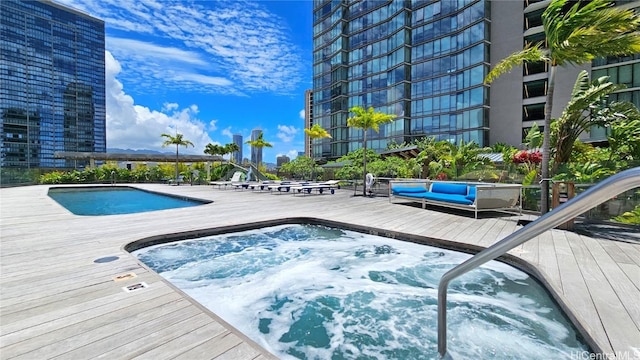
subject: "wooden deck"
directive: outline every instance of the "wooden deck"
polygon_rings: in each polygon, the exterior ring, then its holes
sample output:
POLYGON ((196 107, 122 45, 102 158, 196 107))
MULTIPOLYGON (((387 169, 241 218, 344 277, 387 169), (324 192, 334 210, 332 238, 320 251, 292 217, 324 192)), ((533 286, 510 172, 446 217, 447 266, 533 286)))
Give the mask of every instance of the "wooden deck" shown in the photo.
MULTIPOLYGON (((93 358, 269 359, 274 357, 255 343, 148 270, 123 249, 127 243, 152 236, 285 218, 308 217, 353 224, 359 226, 485 247, 518 229, 516 216, 482 217, 476 221, 471 213, 448 213, 399 204, 390 204, 386 198, 352 197, 353 190, 339 190, 336 194, 299 197, 247 191, 218 190, 208 186, 171 186, 154 184, 135 187, 213 200, 210 204, 187 208, 126 215, 98 216, 74 216, 47 196, 48 185, 0 189, 0 359, 93 358), (145 281, 150 287, 127 293, 121 287, 145 281), (117 282, 114 277, 135 272, 136 277, 117 282), (115 261, 101 263, 94 260, 117 256, 115 261)), ((569 311, 596 350, 608 354, 627 354, 629 359, 640 358, 640 245, 587 237, 571 232, 551 230, 515 249, 510 254, 524 262, 569 311)))

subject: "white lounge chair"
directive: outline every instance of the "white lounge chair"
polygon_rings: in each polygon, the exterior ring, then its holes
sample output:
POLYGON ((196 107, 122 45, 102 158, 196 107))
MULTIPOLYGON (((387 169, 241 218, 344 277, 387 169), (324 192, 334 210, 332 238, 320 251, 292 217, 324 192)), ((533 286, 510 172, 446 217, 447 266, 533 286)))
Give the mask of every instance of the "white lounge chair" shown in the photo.
POLYGON ((273 193, 277 193, 290 192, 291 188, 295 186, 299 186, 301 184, 297 182, 286 181, 282 181, 282 182, 268 186, 269 191, 273 194, 273 193))
POLYGON ((339 180, 331 180, 322 183, 300 184, 301 185, 292 186, 291 189, 294 195, 299 194, 305 195, 306 194, 310 194, 313 192, 317 192, 318 194, 322 194, 327 193, 334 194, 336 189, 339 188, 339 180))
POLYGON ((227 186, 231 186, 237 183, 241 182, 243 173, 239 171, 236 171, 233 175, 231 179, 228 181, 212 181, 208 184, 215 186, 219 186, 218 187, 219 190, 223 185, 226 189, 227 186))

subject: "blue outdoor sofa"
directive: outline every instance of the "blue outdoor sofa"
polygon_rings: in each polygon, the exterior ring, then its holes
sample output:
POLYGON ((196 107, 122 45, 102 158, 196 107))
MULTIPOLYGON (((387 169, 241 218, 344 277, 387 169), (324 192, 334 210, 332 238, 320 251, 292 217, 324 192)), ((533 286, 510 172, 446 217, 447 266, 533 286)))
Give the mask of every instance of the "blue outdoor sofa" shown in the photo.
POLYGON ((504 211, 521 213, 520 203, 522 186, 518 184, 499 184, 479 183, 447 182, 426 180, 416 181, 401 181, 391 180, 389 188, 389 198, 391 203, 396 199, 408 200, 421 203, 423 209, 429 204, 473 211, 476 219, 479 211, 504 211))

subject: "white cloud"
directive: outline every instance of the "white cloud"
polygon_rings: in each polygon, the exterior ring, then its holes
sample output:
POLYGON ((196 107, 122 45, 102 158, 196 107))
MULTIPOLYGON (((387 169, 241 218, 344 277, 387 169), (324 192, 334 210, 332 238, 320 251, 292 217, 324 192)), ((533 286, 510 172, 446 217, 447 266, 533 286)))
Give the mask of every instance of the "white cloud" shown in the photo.
POLYGON ((277 125, 279 131, 277 135, 277 137, 281 140, 286 143, 291 142, 295 137, 295 135, 298 131, 298 129, 293 126, 281 125, 277 125))
POLYGON ((105 54, 106 78, 106 106, 107 136, 109 148, 140 149, 167 151, 161 147, 163 141, 160 134, 164 133, 173 134, 177 131, 193 143, 195 147, 181 148, 182 152, 194 154, 202 154, 206 144, 213 142, 207 132, 207 126, 204 122, 197 118, 198 108, 195 104, 181 110, 178 104, 172 103, 165 103, 161 111, 152 110, 146 107, 135 105, 132 97, 124 92, 123 85, 117 78, 122 68, 119 63, 108 50, 105 54), (173 111, 169 114, 162 111, 173 111))
POLYGON ((107 37, 107 47, 118 49, 118 53, 131 57, 134 57, 142 61, 147 61, 150 59, 158 60, 159 59, 169 62, 177 62, 203 66, 207 65, 206 61, 202 59, 201 55, 192 51, 186 51, 178 48, 161 46, 150 43, 137 40, 113 37, 107 37))
POLYGON ((180 81, 190 81, 206 85, 229 86, 233 84, 230 80, 220 77, 210 76, 198 74, 186 73, 177 73, 173 76, 173 80, 180 81))
POLYGON ((213 131, 217 130, 217 125, 216 125, 218 120, 211 120, 209 123, 208 131, 213 131))
POLYGON ((166 112, 178 109, 179 108, 179 104, 175 103, 164 103, 162 109, 162 111, 166 112))
POLYGON ((231 131, 231 127, 226 127, 228 128, 223 129, 221 133, 222 133, 222 135, 226 136, 232 139, 233 139, 233 133, 231 131))
POLYGON ((296 150, 291 150, 289 151, 288 151, 286 155, 291 159, 293 160, 294 159, 298 156, 298 151, 296 150))
POLYGON ((299 115, 300 119, 304 120, 305 118, 305 111, 303 108, 301 111, 300 109, 299 115))
POLYGON ((107 49, 118 58, 124 69, 120 79, 126 83, 133 82, 149 91, 156 89, 176 89, 215 93, 243 95, 254 92, 268 92, 278 94, 292 94, 302 80, 302 51, 291 39, 291 29, 287 28, 283 19, 272 13, 260 2, 250 1, 205 1, 199 2, 143 0, 130 1, 114 0, 57 0, 62 3, 79 9, 104 20, 107 27, 107 49), (134 40, 141 35, 145 36, 144 41, 134 40), (115 37, 108 36, 116 30, 119 35, 115 37))

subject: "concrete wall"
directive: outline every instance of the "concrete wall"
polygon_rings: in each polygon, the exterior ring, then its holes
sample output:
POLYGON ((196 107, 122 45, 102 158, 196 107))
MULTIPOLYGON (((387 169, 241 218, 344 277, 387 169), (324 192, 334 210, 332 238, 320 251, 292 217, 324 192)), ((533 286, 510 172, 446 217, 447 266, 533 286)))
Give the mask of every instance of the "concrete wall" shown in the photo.
MULTIPOLYGON (((489 124, 490 128, 489 139, 489 146, 498 142, 502 142, 517 146, 521 143, 522 121, 522 90, 523 72, 522 67, 516 67, 509 73, 503 75, 492 83, 490 90, 490 107, 489 124)), ((523 9, 523 1, 491 1, 491 38, 490 61, 492 66, 512 53, 523 48, 523 28, 524 24, 523 9)))

